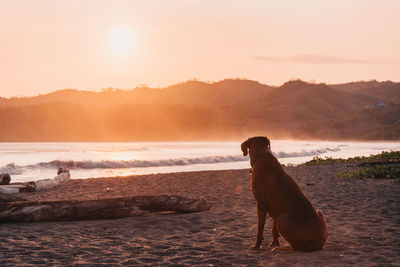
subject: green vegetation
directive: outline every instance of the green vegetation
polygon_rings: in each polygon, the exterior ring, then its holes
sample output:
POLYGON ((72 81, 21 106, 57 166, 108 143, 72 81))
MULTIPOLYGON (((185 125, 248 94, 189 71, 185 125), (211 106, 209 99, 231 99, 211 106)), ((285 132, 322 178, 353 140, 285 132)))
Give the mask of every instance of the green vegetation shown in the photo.
POLYGON ((396 179, 400 178, 400 163, 395 163, 397 164, 385 164, 359 168, 353 171, 345 172, 340 172, 336 175, 340 178, 353 178, 362 179, 366 178, 385 179, 396 179))
POLYGON ((307 166, 316 165, 327 165, 339 163, 353 164, 366 165, 372 165, 390 163, 400 163, 400 151, 394 151, 386 152, 384 151, 379 154, 375 155, 371 155, 367 157, 363 156, 344 159, 339 158, 337 159, 330 157, 321 158, 319 157, 315 157, 310 161, 301 164, 307 166))
POLYGON ((353 171, 343 172, 336 173, 339 178, 355 178, 362 179, 366 178, 385 179, 400 179, 400 151, 391 151, 389 152, 382 152, 376 155, 371 155, 368 157, 357 157, 345 159, 336 159, 329 157, 322 158, 314 157, 311 161, 301 164, 306 166, 321 165, 328 165, 338 163, 353 164, 351 165, 359 166, 359 168, 353 171))
POLYGON ((306 166, 321 165, 329 165, 339 163, 346 163, 347 160, 345 159, 340 159, 342 158, 337 159, 330 157, 321 158, 317 156, 316 157, 312 157, 314 158, 310 161, 306 162, 300 165, 306 166))

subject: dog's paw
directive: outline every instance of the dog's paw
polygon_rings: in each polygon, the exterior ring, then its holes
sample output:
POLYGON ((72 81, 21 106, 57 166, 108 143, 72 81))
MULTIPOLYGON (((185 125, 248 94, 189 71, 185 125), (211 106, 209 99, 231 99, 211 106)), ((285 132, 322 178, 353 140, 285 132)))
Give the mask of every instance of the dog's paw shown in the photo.
POLYGON ((273 248, 272 247, 271 251, 289 251, 293 250, 291 246, 287 246, 281 247, 283 246, 278 246, 273 248))
POLYGON ((280 246, 280 244, 278 240, 274 240, 269 243, 269 247, 272 248, 280 246))
POLYGON ((256 243, 256 244, 250 246, 249 249, 252 250, 260 250, 262 246, 261 242, 260 244, 256 243))

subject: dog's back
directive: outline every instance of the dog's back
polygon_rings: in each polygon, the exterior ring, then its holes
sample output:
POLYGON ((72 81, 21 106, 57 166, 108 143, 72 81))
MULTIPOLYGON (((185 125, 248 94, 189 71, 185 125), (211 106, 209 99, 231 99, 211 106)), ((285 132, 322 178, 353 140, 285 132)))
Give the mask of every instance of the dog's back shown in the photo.
POLYGON ((307 217, 316 217, 316 212, 312 205, 293 179, 284 171, 281 165, 275 157, 270 153, 266 153, 260 156, 253 168, 252 175, 252 188, 255 195, 269 207, 269 215, 273 218, 277 218, 280 214, 289 213, 298 213, 302 216, 307 217))

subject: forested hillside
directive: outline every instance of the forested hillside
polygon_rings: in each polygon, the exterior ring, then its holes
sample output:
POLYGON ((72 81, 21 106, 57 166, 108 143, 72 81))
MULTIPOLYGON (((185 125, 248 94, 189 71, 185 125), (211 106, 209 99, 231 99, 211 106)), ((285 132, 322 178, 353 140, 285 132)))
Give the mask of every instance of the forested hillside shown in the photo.
POLYGON ((115 89, 110 89, 99 92, 91 92, 68 89, 34 97, 5 99, 0 97, 0 141, 160 141, 209 140, 237 140, 252 135, 265 135, 277 139, 282 138, 336 140, 356 139, 361 140, 400 140, 400 83, 371 81, 332 85, 307 83, 299 80, 288 82, 278 87, 265 85, 249 80, 224 80, 216 83, 207 83, 196 81, 190 81, 164 88, 153 88, 141 87, 127 91, 115 89))

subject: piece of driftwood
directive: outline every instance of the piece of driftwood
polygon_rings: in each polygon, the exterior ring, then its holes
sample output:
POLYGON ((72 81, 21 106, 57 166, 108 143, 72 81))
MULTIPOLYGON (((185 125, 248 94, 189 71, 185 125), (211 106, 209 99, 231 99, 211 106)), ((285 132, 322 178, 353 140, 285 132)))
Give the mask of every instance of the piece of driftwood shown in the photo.
POLYGON ((17 202, 25 201, 25 199, 17 196, 11 195, 1 195, 0 193, 0 202, 15 202, 19 201, 17 202))
POLYGON ((0 194, 5 195, 10 195, 19 193, 23 191, 26 186, 25 185, 21 185, 17 184, 18 185, 11 184, 13 185, 1 185, 0 188, 0 194))
POLYGON ((93 200, 67 201, 12 202, 0 203, 0 222, 28 222, 51 221, 87 220, 106 219, 112 219, 142 215, 147 213, 169 211, 182 213, 197 212, 207 210, 211 208, 211 204, 204 199, 190 198, 186 198, 179 196, 174 196, 163 195, 159 196, 139 196, 119 198, 93 200))
POLYGON ((63 171, 53 178, 51 179, 45 179, 34 181, 27 182, 23 183, 16 183, 5 185, 0 185, 0 194, 16 194, 22 192, 26 192, 41 191, 53 188, 57 186, 61 185, 70 181, 70 175, 69 171, 63 171))
POLYGON ((40 191, 49 189, 68 182, 69 180, 70 182, 70 173, 69 171, 61 172, 58 171, 58 175, 52 179, 46 179, 34 181, 35 185, 35 191, 40 191))
POLYGON ((7 173, 2 173, 4 174, 0 174, 0 185, 6 185, 10 184, 11 178, 9 174, 7 173))

